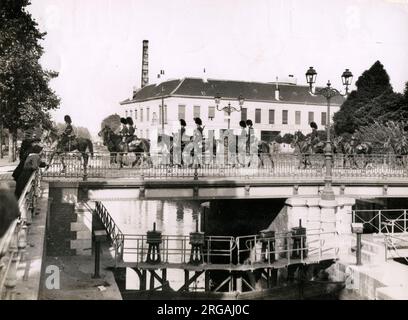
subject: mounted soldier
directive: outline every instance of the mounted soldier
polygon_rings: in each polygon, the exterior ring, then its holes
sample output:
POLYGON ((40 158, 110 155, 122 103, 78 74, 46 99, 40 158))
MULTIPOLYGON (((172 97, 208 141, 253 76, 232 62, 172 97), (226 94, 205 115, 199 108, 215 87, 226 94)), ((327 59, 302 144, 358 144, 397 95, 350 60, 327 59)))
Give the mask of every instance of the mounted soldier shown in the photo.
POLYGON ((125 118, 121 118, 120 120, 121 124, 121 128, 119 132, 119 136, 121 137, 121 140, 124 145, 125 152, 129 151, 128 150, 128 145, 126 142, 126 141, 128 137, 129 130, 127 126, 127 119, 125 118))
POLYGON ((202 125, 202 121, 199 117, 195 118, 194 119, 196 125, 196 129, 194 129, 193 136, 194 152, 195 156, 194 158, 198 160, 199 164, 201 164, 202 157, 202 153, 204 149, 204 139, 203 134, 204 128, 202 125))
POLYGON ((74 130, 72 125, 72 121, 69 115, 65 115, 64 118, 64 119, 66 126, 63 133, 62 133, 60 142, 58 146, 58 147, 62 148, 67 145, 68 145, 68 151, 71 151, 71 141, 75 139, 74 130))
POLYGON ((238 137, 237 146, 238 156, 238 160, 241 165, 246 166, 246 159, 245 161, 247 150, 247 133, 246 128, 247 126, 245 120, 240 120, 239 125, 241 129, 241 131, 238 137))
POLYGON ((318 127, 316 123, 312 121, 310 124, 310 126, 312 129, 312 131, 309 137, 308 138, 308 142, 310 143, 311 147, 313 153, 324 153, 324 142, 320 140, 320 138, 318 132, 318 127))
POLYGON ((126 122, 127 132, 125 142, 128 144, 132 142, 135 138, 137 138, 135 134, 135 129, 133 125, 134 125, 133 121, 131 117, 127 117, 126 120, 127 124, 126 122))

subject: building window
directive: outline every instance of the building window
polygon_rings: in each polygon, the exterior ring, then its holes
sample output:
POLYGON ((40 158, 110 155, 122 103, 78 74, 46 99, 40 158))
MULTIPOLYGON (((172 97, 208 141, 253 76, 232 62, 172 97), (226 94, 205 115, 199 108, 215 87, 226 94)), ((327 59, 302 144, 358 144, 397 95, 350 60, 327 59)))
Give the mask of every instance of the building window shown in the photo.
POLYGON ((271 109, 269 111, 269 124, 274 124, 275 122, 275 110, 271 109))
POLYGON ((167 124, 167 105, 164 105, 164 123, 167 124))
POLYGON ((136 121, 137 119, 137 109, 135 109, 134 112, 134 117, 136 121))
POLYGON ((295 123, 296 125, 300 125, 301 123, 301 111, 295 111, 295 123))
POLYGON ((126 109, 125 111, 125 117, 129 116, 128 115, 128 111, 126 109))
POLYGON ((288 110, 282 110, 282 124, 288 124, 288 110))
POLYGON ((327 121, 326 120, 327 114, 326 112, 322 112, 321 115, 321 124, 322 126, 326 126, 327 121))
POLYGON ((130 110, 130 116, 133 120, 133 110, 130 110))
POLYGON ((309 124, 314 121, 314 112, 308 112, 308 122, 309 124))
POLYGON ((146 138, 149 139, 149 129, 146 129, 146 138))
POLYGON ((261 123, 261 109, 255 109, 255 123, 261 123))
POLYGON ((193 117, 196 118, 200 118, 200 106, 194 106, 193 109, 193 117))
POLYGON ((215 107, 213 106, 209 106, 208 111, 208 117, 211 121, 212 120, 215 118, 215 107))
POLYGON ((179 105, 178 108, 178 117, 179 121, 181 119, 185 119, 185 107, 186 109, 185 105, 179 105))
POLYGON ((242 121, 246 121, 247 119, 247 108, 242 108, 241 113, 241 119, 242 121))
POLYGON ((146 109, 146 121, 149 122, 150 120, 150 109, 148 106, 146 109))
POLYGON ((140 121, 143 122, 143 108, 141 108, 140 111, 140 121))

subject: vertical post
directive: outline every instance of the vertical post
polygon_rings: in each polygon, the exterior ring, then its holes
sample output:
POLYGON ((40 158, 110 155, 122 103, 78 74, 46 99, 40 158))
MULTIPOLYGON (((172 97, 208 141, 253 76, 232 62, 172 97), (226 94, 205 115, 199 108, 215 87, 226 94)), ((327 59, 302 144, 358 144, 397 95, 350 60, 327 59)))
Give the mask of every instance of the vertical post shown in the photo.
MULTIPOLYGON (((325 161, 326 171, 324 180, 325 184, 324 189, 322 193, 322 199, 327 200, 334 200, 335 198, 334 193, 332 189, 332 156, 333 158, 332 150, 330 134, 330 97, 326 97, 327 101, 327 114, 326 133, 327 139, 325 149, 324 151, 325 155, 325 161)), ((330 81, 327 86, 330 87, 330 81)))
POLYGON ((140 280, 141 280, 140 283, 140 290, 146 290, 146 285, 147 275, 147 271, 148 270, 144 269, 142 271, 142 276, 140 280))
POLYGON ((205 291, 207 292, 211 291, 210 282, 210 271, 206 270, 205 273, 205 291))
POLYGON ((95 265, 93 278, 97 279, 100 278, 100 245, 100 241, 96 240, 95 243, 95 265))
POLYGON ((100 278, 100 266, 101 246, 101 241, 106 238, 107 235, 105 230, 97 230, 95 231, 94 232, 95 252, 95 263, 94 274, 92 278, 96 279, 100 278))
POLYGON ((149 270, 150 272, 150 290, 154 290, 155 278, 154 276, 155 272, 154 270, 149 270))
POLYGON ((379 232, 381 235, 382 231, 382 224, 381 217, 382 213, 380 209, 378 214, 379 216, 379 232))
POLYGON ((356 261, 357 259, 356 265, 362 265, 361 260, 361 233, 357 233, 357 240, 356 257, 356 261))
POLYGON ((189 272, 188 270, 184 270, 184 275, 185 291, 187 292, 189 291, 189 287, 188 283, 189 279, 189 272))

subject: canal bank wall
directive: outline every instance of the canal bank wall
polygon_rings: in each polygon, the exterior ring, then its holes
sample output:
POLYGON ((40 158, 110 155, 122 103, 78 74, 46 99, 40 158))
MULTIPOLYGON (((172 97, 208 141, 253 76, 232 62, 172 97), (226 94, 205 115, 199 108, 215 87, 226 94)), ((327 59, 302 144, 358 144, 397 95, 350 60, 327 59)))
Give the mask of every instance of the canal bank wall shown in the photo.
MULTIPOLYGON (((354 249, 356 244, 356 240, 354 236, 345 236, 343 242, 347 244, 348 252, 344 252, 340 255, 338 260, 329 270, 331 277, 337 281, 344 281, 347 289, 352 290, 364 299, 373 300, 408 300, 408 266, 390 259, 385 260, 385 245, 379 241, 372 241, 373 237, 368 237, 362 240, 362 265, 356 265, 356 257, 354 249)), ((364 236, 372 236, 368 234, 364 236)))

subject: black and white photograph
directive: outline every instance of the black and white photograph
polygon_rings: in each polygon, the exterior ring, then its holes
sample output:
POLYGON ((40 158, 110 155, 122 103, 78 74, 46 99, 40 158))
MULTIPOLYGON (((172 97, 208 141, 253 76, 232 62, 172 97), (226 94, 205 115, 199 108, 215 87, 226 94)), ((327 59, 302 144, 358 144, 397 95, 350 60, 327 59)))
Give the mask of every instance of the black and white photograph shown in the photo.
POLYGON ((263 319, 252 303, 261 300, 360 300, 408 300, 408 0, 255 0, 0 0, 0 300, 140 300, 153 319, 228 318, 263 319))

